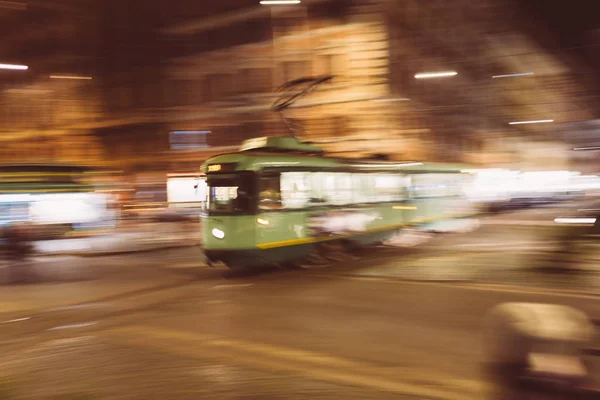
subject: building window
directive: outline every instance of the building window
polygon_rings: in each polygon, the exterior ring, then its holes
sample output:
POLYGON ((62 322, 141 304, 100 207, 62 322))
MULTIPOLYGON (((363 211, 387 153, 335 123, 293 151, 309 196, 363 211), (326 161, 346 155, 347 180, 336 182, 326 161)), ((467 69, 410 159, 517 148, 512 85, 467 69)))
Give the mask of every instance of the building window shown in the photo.
POLYGON ((234 86, 233 82, 234 80, 234 76, 229 74, 210 74, 205 77, 204 86, 204 96, 207 102, 218 100, 233 93, 234 86))
POLYGON ((339 77, 344 76, 345 69, 344 60, 344 54, 327 54, 320 57, 319 62, 320 66, 319 71, 321 75, 330 75, 335 77, 339 77))
POLYGON ((204 77, 202 81, 202 102, 204 103, 208 103, 212 102, 214 98, 212 90, 212 86, 211 81, 212 79, 210 75, 205 77, 204 77))
POLYGON ((267 68, 250 68, 241 70, 239 74, 238 85, 242 93, 264 93, 270 91, 271 87, 272 75, 271 70, 267 68))
POLYGON ((304 61, 289 61, 283 63, 282 66, 283 83, 287 82, 304 77, 311 74, 308 67, 308 63, 304 61))

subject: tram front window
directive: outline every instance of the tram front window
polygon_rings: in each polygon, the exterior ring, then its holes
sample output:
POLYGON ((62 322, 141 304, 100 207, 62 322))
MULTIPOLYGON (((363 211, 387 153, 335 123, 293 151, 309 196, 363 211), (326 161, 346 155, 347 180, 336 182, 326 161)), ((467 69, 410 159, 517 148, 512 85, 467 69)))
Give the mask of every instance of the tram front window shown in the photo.
POLYGON ((249 212, 251 207, 251 184, 247 180, 240 176, 230 178, 210 177, 207 182, 208 188, 207 209, 209 213, 236 213, 236 214, 249 212))

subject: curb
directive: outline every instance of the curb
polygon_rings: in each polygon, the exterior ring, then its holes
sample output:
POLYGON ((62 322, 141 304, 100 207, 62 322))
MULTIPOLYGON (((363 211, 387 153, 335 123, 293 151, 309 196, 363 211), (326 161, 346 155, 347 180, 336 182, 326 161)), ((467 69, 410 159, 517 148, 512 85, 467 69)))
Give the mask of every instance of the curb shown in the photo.
POLYGON ((103 303, 125 299, 132 297, 176 288, 192 284, 195 281, 188 279, 173 279, 173 281, 157 285, 152 285, 132 290, 125 291, 97 297, 70 302, 48 308, 46 307, 32 307, 27 309, 5 312, 7 313, 0 312, 0 316, 11 318, 11 316, 17 317, 25 315, 31 318, 36 317, 44 313, 49 309, 60 307, 67 307, 74 306, 97 303, 103 303))
POLYGON ((341 276, 371 280, 383 280, 404 282, 421 283, 429 283, 452 284, 466 284, 464 283, 472 284, 476 283, 476 279, 464 278, 430 278, 432 279, 424 278, 416 278, 404 277, 388 275, 367 275, 348 273, 338 274, 341 276))
POLYGON ((90 257, 97 257, 118 255, 122 255, 142 253, 148 253, 172 249, 196 247, 201 248, 203 246, 199 243, 191 243, 189 244, 175 244, 164 246, 150 248, 144 249, 139 249, 115 251, 104 251, 106 252, 98 251, 94 252, 94 251, 67 252, 53 253, 49 254, 39 253, 36 255, 47 257, 63 257, 67 256, 74 257, 83 257, 81 258, 90 257))

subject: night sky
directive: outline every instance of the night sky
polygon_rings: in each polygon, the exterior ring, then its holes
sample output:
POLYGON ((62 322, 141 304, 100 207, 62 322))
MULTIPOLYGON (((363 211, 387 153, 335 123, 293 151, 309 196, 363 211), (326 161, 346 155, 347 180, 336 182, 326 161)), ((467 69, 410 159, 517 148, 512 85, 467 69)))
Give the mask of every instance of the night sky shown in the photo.
POLYGON ((551 34, 549 38, 545 38, 544 43, 552 49, 579 57, 588 64, 600 75, 600 0, 516 0, 517 4, 522 5, 526 19, 530 18, 533 23, 543 24, 551 34))
POLYGON ((587 44, 585 36, 588 31, 595 29, 600 28, 600 1, 596 0, 522 0, 518 2, 524 5, 527 12, 533 17, 538 16, 547 23, 548 27, 557 35, 556 39, 562 43, 561 47, 568 46, 579 46, 587 44))

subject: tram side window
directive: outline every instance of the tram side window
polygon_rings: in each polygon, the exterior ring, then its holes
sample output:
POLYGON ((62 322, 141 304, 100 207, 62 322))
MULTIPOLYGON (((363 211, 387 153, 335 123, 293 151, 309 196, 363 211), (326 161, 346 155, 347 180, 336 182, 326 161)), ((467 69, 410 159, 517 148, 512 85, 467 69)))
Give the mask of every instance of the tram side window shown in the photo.
POLYGON ((307 181, 309 186, 309 203, 311 206, 332 205, 344 205, 352 203, 354 195, 352 174, 335 172, 331 173, 325 172, 310 173, 310 175, 307 181))
POLYGON ((329 203, 336 205, 345 205, 353 203, 353 194, 352 175, 348 173, 334 173, 332 177, 332 186, 327 186, 329 189, 329 203))
POLYGON ((264 210, 273 209, 302 209, 308 207, 317 207, 327 205, 345 205, 400 201, 405 200, 410 179, 399 174, 383 173, 355 173, 333 172, 284 172, 280 174, 265 175, 260 178, 260 186, 259 207, 264 210))
POLYGON ((401 201, 406 198, 406 189, 407 181, 403 176, 395 174, 375 174, 374 181, 375 179, 375 196, 377 202, 384 202, 401 201))
POLYGON ((329 203, 327 185, 331 185, 331 181, 332 179, 329 173, 324 173, 319 172, 315 173, 309 173, 307 180, 309 191, 309 206, 319 206, 327 204, 329 203))
POLYGON ((463 189, 466 184, 466 181, 463 176, 456 174, 451 174, 448 178, 447 189, 448 187, 447 196, 458 197, 463 195, 463 189))
POLYGON ((309 187, 309 173, 303 172, 285 172, 281 174, 281 201, 283 208, 296 209, 305 208, 308 204, 310 196, 309 187))
POLYGON ((375 178, 373 174, 358 173, 352 175, 353 183, 353 195, 354 203, 359 204, 367 203, 376 202, 375 187, 375 178))
POLYGON ((413 184, 412 188, 413 196, 417 198, 446 197, 449 193, 448 185, 449 185, 448 179, 452 175, 444 174, 425 174, 413 177, 413 184))
POLYGON ((267 175, 260 178, 259 197, 259 209, 282 209, 282 199, 280 179, 280 174, 274 174, 272 175, 267 175))

